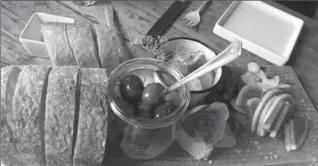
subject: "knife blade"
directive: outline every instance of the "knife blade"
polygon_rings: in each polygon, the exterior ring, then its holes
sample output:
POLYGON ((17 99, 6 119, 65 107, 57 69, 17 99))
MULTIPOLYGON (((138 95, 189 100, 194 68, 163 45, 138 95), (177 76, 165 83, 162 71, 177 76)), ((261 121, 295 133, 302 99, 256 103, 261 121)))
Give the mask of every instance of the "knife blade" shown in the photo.
POLYGON ((154 38, 158 38, 158 36, 160 36, 164 35, 167 30, 168 30, 181 14, 190 4, 190 0, 185 0, 183 1, 175 1, 164 13, 155 23, 147 33, 146 36, 150 36, 154 38))

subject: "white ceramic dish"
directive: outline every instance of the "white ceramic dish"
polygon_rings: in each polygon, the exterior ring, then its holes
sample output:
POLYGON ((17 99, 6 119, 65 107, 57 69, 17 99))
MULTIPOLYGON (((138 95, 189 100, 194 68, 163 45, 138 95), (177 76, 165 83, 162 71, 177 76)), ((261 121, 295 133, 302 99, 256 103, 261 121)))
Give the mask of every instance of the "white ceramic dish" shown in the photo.
MULTIPOLYGON (((173 38, 168 40, 168 45, 162 48, 167 53, 172 52, 177 48, 181 46, 185 48, 189 51, 194 52, 203 51, 206 59, 208 61, 214 58, 217 54, 210 47, 203 43, 199 41, 193 39, 181 37, 179 38, 173 38)), ((191 96, 189 108, 191 108, 201 101, 210 93, 213 88, 219 81, 222 75, 222 68, 219 68, 214 71, 215 73, 214 77, 213 82, 211 85, 211 87, 197 91, 196 89, 196 91, 189 89, 191 93, 191 96)))
POLYGON ((260 1, 234 1, 220 18, 217 22, 213 30, 215 34, 229 41, 233 41, 235 39, 241 40, 245 49, 266 60, 278 66, 282 66, 289 60, 291 53, 298 38, 304 23, 304 21, 296 17, 260 1))
POLYGON ((45 44, 43 40, 43 37, 41 31, 41 24, 47 22, 57 22, 74 23, 74 19, 61 16, 54 15, 43 13, 42 13, 37 12, 32 15, 21 33, 19 38, 21 43, 30 55, 34 57, 43 58, 49 58, 48 52, 45 44))

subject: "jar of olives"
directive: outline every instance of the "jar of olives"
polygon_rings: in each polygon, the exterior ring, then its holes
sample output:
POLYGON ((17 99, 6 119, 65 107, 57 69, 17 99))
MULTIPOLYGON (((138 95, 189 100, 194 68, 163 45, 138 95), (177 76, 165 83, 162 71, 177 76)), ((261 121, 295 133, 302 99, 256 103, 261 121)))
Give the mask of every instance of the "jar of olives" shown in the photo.
POLYGON ((190 93, 186 86, 183 86, 174 91, 167 93, 166 88, 184 77, 176 68, 175 68, 162 61, 150 58, 136 58, 125 62, 116 68, 109 77, 107 91, 109 104, 112 110, 126 125, 120 146, 127 156, 136 159, 151 159, 163 153, 175 139, 177 122, 184 114, 189 104, 190 98, 190 93), (165 84, 155 77, 157 72, 165 76, 166 80, 165 84))

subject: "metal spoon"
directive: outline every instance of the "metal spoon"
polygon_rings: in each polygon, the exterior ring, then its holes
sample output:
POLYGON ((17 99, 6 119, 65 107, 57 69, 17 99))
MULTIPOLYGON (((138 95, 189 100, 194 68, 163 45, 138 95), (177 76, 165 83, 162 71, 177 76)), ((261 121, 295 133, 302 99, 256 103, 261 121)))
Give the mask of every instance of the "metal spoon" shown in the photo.
POLYGON ((199 68, 189 74, 185 77, 166 89, 166 93, 170 92, 189 82, 206 74, 214 70, 230 63, 237 59, 237 58, 241 56, 242 45, 241 41, 234 40, 230 45, 214 58, 207 62, 199 68))

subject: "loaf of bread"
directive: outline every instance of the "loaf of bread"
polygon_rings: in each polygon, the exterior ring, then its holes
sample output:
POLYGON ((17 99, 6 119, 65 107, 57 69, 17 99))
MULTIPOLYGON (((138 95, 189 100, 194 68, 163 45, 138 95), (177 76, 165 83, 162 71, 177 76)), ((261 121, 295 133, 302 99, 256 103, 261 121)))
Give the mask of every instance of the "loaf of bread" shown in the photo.
POLYGON ((9 66, 1 68, 1 117, 0 115, 1 121, 1 135, 0 139, 1 143, 1 159, 2 163, 6 165, 10 165, 21 166, 22 164, 20 160, 19 155, 13 135, 13 127, 11 116, 12 118, 12 99, 15 89, 16 83, 18 79, 19 74, 21 70, 19 67, 13 66, 9 66))
POLYGON ((53 65, 60 66, 66 65, 71 66, 76 66, 77 62, 74 56, 74 54, 70 45, 67 33, 66 24, 67 23, 44 23, 46 24, 42 24, 42 30, 43 38, 47 48, 48 52, 49 55, 53 65))
POLYGON ((71 24, 67 24, 67 30, 68 40, 72 49, 78 65, 79 66, 87 68, 99 68, 100 66, 98 60, 98 55, 97 47, 94 41, 92 33, 92 29, 90 25, 85 25, 79 24, 81 25, 71 24))
POLYGON ((51 66, 32 65, 28 66, 10 66, 1 68, 1 151, 1 162, 7 166, 69 166, 73 165, 80 166, 100 166, 103 160, 106 146, 108 119, 108 112, 106 92, 107 78, 106 70, 99 68, 80 68, 76 66, 51 66))
POLYGON ((87 68, 97 68, 99 67, 106 68, 107 76, 111 73, 113 69, 123 62, 131 58, 131 57, 125 44, 123 36, 118 27, 118 22, 114 18, 114 9, 110 6, 106 6, 105 9, 106 24, 94 24, 90 25, 57 23, 43 23, 42 28, 43 38, 53 65, 60 66, 72 66, 76 65, 87 68))
POLYGON ((83 68, 81 71, 81 76, 79 116, 78 123, 77 138, 74 151, 74 165, 80 166, 84 164, 86 165, 93 166, 101 165, 105 151, 107 134, 107 123, 108 115, 106 95, 107 77, 105 70, 97 69, 91 69, 83 68))
POLYGON ((43 105, 41 108, 42 93, 45 82, 47 78, 47 74, 51 67, 43 66, 34 66, 30 65, 23 68, 19 75, 15 89, 12 101, 12 115, 13 129, 12 127, 13 134, 20 160, 24 165, 28 165, 32 166, 37 165, 45 165, 44 154, 44 148, 42 148, 44 144, 44 135, 41 135, 41 130, 44 131, 44 110, 43 105))

